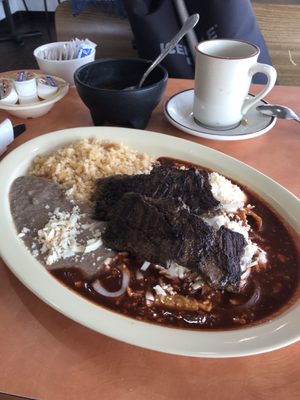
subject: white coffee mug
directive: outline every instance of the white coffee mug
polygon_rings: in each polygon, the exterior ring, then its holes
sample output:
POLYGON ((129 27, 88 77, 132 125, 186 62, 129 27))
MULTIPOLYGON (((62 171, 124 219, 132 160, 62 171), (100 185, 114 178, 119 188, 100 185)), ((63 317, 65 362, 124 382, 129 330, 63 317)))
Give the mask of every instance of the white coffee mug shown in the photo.
POLYGON ((204 126, 217 130, 225 130, 238 126, 249 109, 254 106, 272 89, 275 84, 277 76, 276 70, 271 66, 257 62, 260 51, 258 47, 250 43, 238 40, 224 39, 215 39, 199 43, 196 48, 195 87, 193 111, 193 115, 196 122, 204 126), (252 78, 255 73, 262 73, 266 75, 268 79, 266 84, 259 94, 253 97, 249 98, 248 94, 252 78))

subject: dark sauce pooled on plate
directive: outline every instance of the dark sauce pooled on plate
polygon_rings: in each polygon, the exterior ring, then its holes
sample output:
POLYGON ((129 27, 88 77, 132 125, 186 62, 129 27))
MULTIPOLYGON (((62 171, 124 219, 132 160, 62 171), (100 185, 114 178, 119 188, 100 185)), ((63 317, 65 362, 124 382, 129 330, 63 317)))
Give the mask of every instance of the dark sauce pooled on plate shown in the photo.
MULTIPOLYGON (((120 253, 112 257, 108 265, 100 269, 96 276, 85 278, 78 268, 72 266, 51 270, 52 275, 69 287, 90 300, 113 311, 144 321, 158 323, 168 326, 198 329, 230 329, 250 325, 270 319, 274 316, 283 311, 295 301, 299 293, 299 252, 292 235, 279 216, 263 201, 246 188, 239 184, 248 197, 248 203, 255 206, 255 213, 262 217, 263 224, 261 229, 258 233, 255 229, 250 236, 260 247, 266 251, 268 261, 264 269, 253 267, 249 276, 239 293, 232 293, 221 290, 214 290, 205 285, 200 292, 193 292, 187 281, 168 277, 155 264, 150 264, 145 270, 141 269, 145 261, 135 259, 125 253, 120 253), (174 299, 170 302, 170 296, 148 295, 158 283, 162 288, 171 285, 177 294, 174 308, 174 299), (96 278, 107 293, 123 293, 116 297, 99 294, 92 286, 96 278), (125 275, 130 276, 129 286, 124 288, 124 279, 125 275)), ((197 165, 169 158, 161 157, 158 161, 164 165, 203 168, 197 165)))

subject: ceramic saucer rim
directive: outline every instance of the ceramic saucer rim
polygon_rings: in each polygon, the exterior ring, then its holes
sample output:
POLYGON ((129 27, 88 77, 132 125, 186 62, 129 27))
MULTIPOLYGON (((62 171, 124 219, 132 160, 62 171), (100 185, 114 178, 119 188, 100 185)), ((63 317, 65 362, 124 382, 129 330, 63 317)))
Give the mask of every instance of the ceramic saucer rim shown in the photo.
MULTIPOLYGON (((196 129, 187 125, 184 125, 180 122, 174 119, 170 113, 168 109, 169 105, 174 99, 176 97, 186 92, 194 91, 194 88, 190 88, 176 93, 169 98, 166 102, 164 108, 164 112, 165 116, 170 123, 179 129, 189 134, 199 137, 211 140, 218 140, 227 141, 242 140, 254 138, 262 135, 272 129, 275 124, 277 119, 274 117, 269 117, 270 119, 268 124, 260 129, 256 130, 253 132, 247 132, 229 135, 224 134, 229 131, 213 131, 209 132, 208 128, 204 128, 199 125, 199 129, 196 129)), ((265 99, 259 100, 265 104, 269 104, 265 99)), ((232 129, 229 130, 234 132, 236 128, 232 129)), ((253 96, 250 92, 248 96, 253 96)))

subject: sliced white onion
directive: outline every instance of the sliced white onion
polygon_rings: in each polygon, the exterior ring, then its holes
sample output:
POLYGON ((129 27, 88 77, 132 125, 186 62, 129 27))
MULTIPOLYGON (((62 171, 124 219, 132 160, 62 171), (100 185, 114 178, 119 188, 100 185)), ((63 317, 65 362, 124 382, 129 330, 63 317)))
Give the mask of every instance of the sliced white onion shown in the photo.
POLYGON ((149 301, 153 302, 155 300, 154 296, 152 292, 148 290, 145 295, 146 300, 149 301))
POLYGON ((145 294, 146 304, 149 308, 150 307, 154 304, 153 303, 155 300, 154 296, 152 292, 148 290, 145 294))
POLYGON ((102 240, 100 239, 92 239, 88 240, 85 248, 84 253, 88 253, 97 249, 101 246, 102 246, 102 240))
POLYGON ((144 261, 144 262, 140 269, 143 271, 146 271, 150 265, 150 262, 148 261, 144 261))
POLYGON ((118 297, 124 294, 126 291, 129 285, 130 277, 130 273, 127 267, 121 269, 122 275, 122 283, 121 287, 118 291, 112 292, 104 288, 99 279, 95 280, 91 285, 96 292, 106 297, 118 297))
POLYGON ((267 254, 264 250, 260 249, 259 250, 258 263, 261 264, 266 264, 267 262, 267 254))
POLYGON ((144 277, 142 273, 138 270, 136 272, 136 279, 138 280, 142 280, 144 277))
POLYGON ((203 283, 200 279, 200 281, 195 281, 194 284, 193 282, 191 286, 193 290, 197 290, 203 287, 203 283))

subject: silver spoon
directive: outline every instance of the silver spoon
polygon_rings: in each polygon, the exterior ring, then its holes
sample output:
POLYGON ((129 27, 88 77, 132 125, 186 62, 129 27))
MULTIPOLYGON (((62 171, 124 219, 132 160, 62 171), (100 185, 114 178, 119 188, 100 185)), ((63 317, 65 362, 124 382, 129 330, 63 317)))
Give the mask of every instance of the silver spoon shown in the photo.
POLYGON ((264 104, 266 105, 261 105, 256 107, 257 110, 266 115, 280 118, 285 119, 292 119, 298 121, 296 122, 300 122, 300 117, 291 109, 285 106, 280 105, 264 104))
POLYGON ((157 57, 146 71, 139 82, 138 85, 126 88, 125 90, 137 88, 141 88, 145 80, 152 70, 161 62, 178 43, 188 31, 189 31, 196 25, 199 20, 199 14, 194 14, 187 18, 182 27, 180 30, 167 45, 162 53, 157 57))

